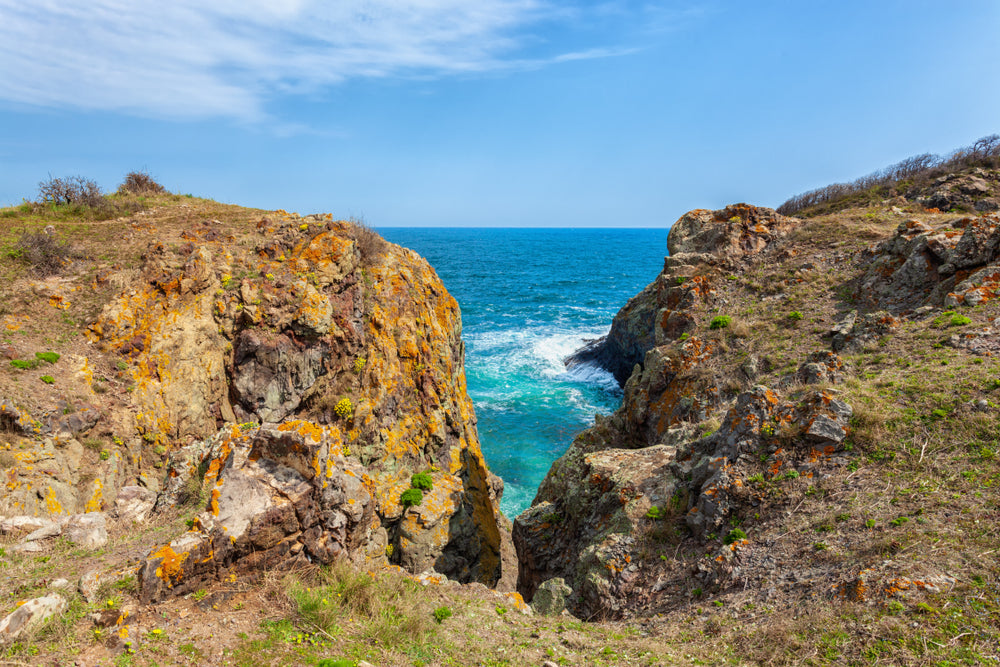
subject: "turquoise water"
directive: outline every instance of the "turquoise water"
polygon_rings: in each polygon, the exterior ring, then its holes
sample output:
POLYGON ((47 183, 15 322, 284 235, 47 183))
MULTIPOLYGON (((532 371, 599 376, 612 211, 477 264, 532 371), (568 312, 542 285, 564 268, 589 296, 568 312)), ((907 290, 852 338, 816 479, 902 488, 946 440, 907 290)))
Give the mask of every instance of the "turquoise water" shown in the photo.
POLYGON ((379 230, 386 239, 415 250, 429 261, 461 307, 469 394, 474 402, 482 447, 490 468, 506 482, 501 509, 511 518, 528 507, 552 462, 564 452, 576 434, 593 424, 595 413, 607 414, 617 408, 622 394, 610 374, 593 368, 578 368, 568 374, 561 360, 588 340, 606 334, 615 312, 659 274, 666 251, 667 229, 531 229, 385 228, 379 230))

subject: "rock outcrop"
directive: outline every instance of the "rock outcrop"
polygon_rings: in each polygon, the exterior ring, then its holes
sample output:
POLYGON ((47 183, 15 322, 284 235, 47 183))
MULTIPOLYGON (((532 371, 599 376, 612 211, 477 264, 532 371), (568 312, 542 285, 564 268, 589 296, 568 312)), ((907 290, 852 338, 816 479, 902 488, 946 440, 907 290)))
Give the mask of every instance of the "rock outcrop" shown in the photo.
MULTIPOLYGON (((147 239, 138 269, 98 272, 91 287, 97 295, 119 286, 86 329, 92 355, 59 360, 61 394, 75 398, 48 406, 27 396, 0 400, 0 426, 11 435, 3 453, 7 491, 0 502, 0 514, 64 517, 85 512, 79 539, 90 545, 97 511, 114 509, 119 517, 133 522, 184 505, 201 510, 188 533, 153 549, 142 568, 142 599, 151 601, 274 565, 350 558, 375 564, 392 562, 416 573, 432 569, 454 580, 512 587, 515 578, 508 523, 499 510, 502 482, 488 471, 479 447, 474 410, 466 392, 460 310, 429 265, 414 252, 389 244, 366 228, 320 215, 303 217, 280 211, 237 229, 210 219, 171 224, 169 232, 135 222, 130 233, 147 239), (426 472, 434 482, 421 505, 403 506, 399 498, 417 472, 426 472), (110 392, 94 380, 94 364, 100 365, 123 389, 110 392)), ((52 280, 43 286, 57 308, 70 302, 52 280)))
POLYGON ((609 334, 570 356, 566 362, 568 366, 584 363, 592 363, 612 372, 622 387, 631 375, 635 365, 643 363, 646 353, 655 347, 677 339, 692 329, 694 324, 689 312, 696 303, 712 300, 713 289, 703 276, 705 267, 730 271, 748 256, 759 252, 776 239, 782 238, 797 223, 796 219, 777 214, 772 209, 736 204, 717 211, 699 209, 686 213, 671 228, 664 270, 657 279, 626 304, 614 318, 609 334))
MULTIPOLYGON (((742 382, 758 377, 763 362, 749 355, 728 373, 739 373, 745 380, 738 382, 712 366, 730 344, 708 326, 719 303, 722 283, 764 251, 769 251, 802 221, 777 215, 771 210, 738 205, 719 211, 694 211, 683 216, 670 230, 664 271, 616 316, 610 336, 576 356, 570 363, 614 358, 608 366, 625 385, 621 409, 579 436, 546 476, 531 507, 515 519, 513 536, 520 563, 518 589, 529 602, 544 582, 562 579, 573 590, 568 599, 571 611, 583 618, 619 616, 649 596, 648 552, 679 524, 697 541, 710 542, 728 534, 728 526, 760 498, 751 480, 780 480, 786 474, 812 476, 821 462, 837 457, 847 437, 852 409, 831 390, 796 388, 840 382, 844 361, 830 349, 811 352, 779 387, 751 386, 740 392, 742 382), (722 416, 707 435, 703 425, 722 416)), ((720 562, 727 562, 742 544, 736 536, 720 552, 720 562)))
POLYGON ((977 218, 966 217, 934 227, 920 220, 912 220, 901 223, 892 237, 870 249, 867 254, 869 268, 861 278, 857 293, 858 300, 865 306, 886 309, 897 314, 928 306, 973 306, 995 297, 1000 289, 1000 216, 991 213, 977 218))

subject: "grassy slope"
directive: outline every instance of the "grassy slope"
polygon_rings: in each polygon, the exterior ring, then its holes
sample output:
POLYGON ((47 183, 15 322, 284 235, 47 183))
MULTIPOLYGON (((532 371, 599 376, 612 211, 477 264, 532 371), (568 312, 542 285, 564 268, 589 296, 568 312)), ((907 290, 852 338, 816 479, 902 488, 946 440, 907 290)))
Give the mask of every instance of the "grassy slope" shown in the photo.
MULTIPOLYGON (((904 322, 897 333, 848 358, 847 382, 836 387, 856 410, 851 461, 818 482, 802 478, 760 482, 764 504, 742 524, 753 544, 762 545, 802 572, 824 567, 850 574, 873 565, 908 573, 944 573, 957 581, 941 592, 910 598, 857 601, 784 589, 768 600, 751 590, 690 591, 686 597, 651 603, 638 618, 623 623, 584 623, 568 617, 544 618, 521 615, 514 600, 477 589, 434 584, 419 586, 390 571, 371 581, 356 573, 271 573, 245 590, 222 586, 145 610, 136 604, 128 571, 149 546, 182 529, 183 512, 139 531, 113 526, 111 544, 95 554, 60 543, 44 554, 5 555, 0 566, 0 597, 10 611, 18 600, 42 593, 58 578, 76 579, 85 570, 119 571, 92 606, 74 593, 69 614, 5 652, 14 664, 81 661, 126 664, 314 664, 322 657, 348 657, 388 665, 537 665, 546 659, 574 665, 763 664, 983 664, 998 654, 1000 551, 998 500, 1000 423, 997 419, 999 361, 939 345, 955 328, 937 313, 923 320, 904 322), (132 611, 133 654, 107 648, 109 630, 97 634, 86 614, 109 604, 132 611), (970 411, 967 403, 983 398, 993 407, 986 413, 970 411), (431 613, 446 606, 454 615, 437 624, 431 613), (350 605, 330 601, 349 589, 350 605)), ((75 211, 0 210, 0 339, 23 349, 51 350, 64 354, 85 349, 81 333, 107 299, 134 278, 152 231, 164 245, 180 244, 183 227, 212 218, 237 236, 251 233, 262 212, 174 195, 150 197, 145 213, 111 221, 85 221, 75 211), (6 255, 22 232, 51 224, 82 256, 61 278, 50 280, 71 305, 65 309, 34 288, 26 266, 6 255), (102 271, 109 281, 91 288, 102 271)), ((723 281, 724 310, 734 325, 717 334, 729 350, 718 362, 719 379, 751 352, 774 366, 758 382, 771 385, 796 368, 808 352, 824 347, 819 337, 851 304, 851 281, 859 267, 842 258, 892 232, 902 218, 880 205, 812 217, 794 237, 793 254, 723 281), (804 314, 797 323, 786 317, 792 310, 804 314)), ((28 398, 39 391, 38 371, 19 371, 4 364, 0 376, 4 393, 28 398)), ((96 358, 93 371, 110 395, 123 390, 113 359, 96 358)), ((662 534, 654 536, 687 568, 705 553, 662 534)), ((1000 307, 993 302, 965 312, 979 328, 1000 315, 1000 307)), ((674 569, 654 543, 648 568, 674 569)), ((949 217, 912 211, 913 216, 939 223, 949 217)))

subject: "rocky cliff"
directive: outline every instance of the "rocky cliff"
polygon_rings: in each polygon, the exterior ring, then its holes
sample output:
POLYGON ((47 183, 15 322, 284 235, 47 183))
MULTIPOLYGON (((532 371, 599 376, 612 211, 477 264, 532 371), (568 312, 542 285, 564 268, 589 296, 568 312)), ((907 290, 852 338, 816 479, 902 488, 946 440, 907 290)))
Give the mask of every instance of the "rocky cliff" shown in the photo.
POLYGON ((849 591, 862 573, 872 599, 882 599, 894 580, 947 578, 932 558, 904 567, 864 552, 865 533, 884 519, 857 516, 859 461, 883 460, 887 440, 924 437, 952 415, 974 425, 975 438, 995 438, 996 426, 983 426, 996 409, 983 393, 996 366, 991 360, 1000 322, 994 299, 1000 253, 1000 219, 993 215, 970 217, 901 209, 890 202, 874 210, 810 220, 785 217, 767 209, 739 204, 719 211, 696 210, 682 216, 670 229, 663 272, 615 316, 609 335, 572 356, 567 364, 595 363, 613 372, 625 389, 621 408, 576 438, 546 476, 531 507, 515 520, 513 534, 520 562, 518 589, 529 601, 538 590, 563 581, 572 589, 571 608, 582 618, 606 618, 683 608, 702 596, 742 590, 752 604, 849 591), (928 408, 915 386, 926 379, 928 336, 960 352, 945 363, 962 368, 961 390, 935 395, 943 407, 928 408), (876 366, 901 368, 904 379, 874 383, 876 366), (839 536, 836 546, 809 538, 810 523, 839 536), (848 493, 854 503, 837 502, 848 493))
POLYGON ((41 383, 33 369, 7 368, 3 404, 6 492, 0 500, 2 514, 57 516, 113 509, 119 493, 146 495, 159 513, 187 504, 201 509, 184 535, 152 549, 141 568, 141 597, 148 602, 266 569, 347 557, 374 565, 395 563, 414 573, 433 570, 455 580, 510 587, 514 576, 507 523, 498 509, 503 483, 488 471, 479 448, 473 407, 466 393, 459 309, 430 266, 413 252, 390 244, 362 226, 321 216, 233 211, 225 223, 179 206, 144 217, 106 223, 119 234, 114 265, 72 260, 56 278, 26 274, 17 287, 30 297, 4 315, 7 331, 24 330, 24 338, 11 337, 3 351, 12 361, 33 359, 36 351, 51 350, 58 359, 41 383), (61 318, 72 321, 65 334, 27 324, 61 318), (423 500, 400 502, 418 472, 423 500))

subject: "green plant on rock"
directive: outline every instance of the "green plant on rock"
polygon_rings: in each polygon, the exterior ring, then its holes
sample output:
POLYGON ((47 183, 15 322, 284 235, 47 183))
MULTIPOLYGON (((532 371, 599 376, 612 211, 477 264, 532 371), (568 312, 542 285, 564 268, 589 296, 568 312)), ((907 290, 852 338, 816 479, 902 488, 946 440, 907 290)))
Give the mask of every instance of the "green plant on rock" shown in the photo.
POLYGON ((963 326, 971 323, 972 320, 968 317, 960 314, 953 314, 950 320, 950 326, 963 326))
POLYGON ((23 370, 27 370, 36 368, 40 362, 37 360, 27 360, 15 359, 10 361, 10 365, 15 368, 23 370))
POLYGON ((52 352, 36 352, 35 355, 37 359, 46 362, 50 364, 55 364, 59 360, 60 356, 58 353, 52 352))
POLYGON ((411 487, 415 489, 419 489, 423 491, 428 491, 432 489, 433 485, 433 481, 430 475, 425 472, 415 473, 411 478, 411 487))
POLYGON ((47 384, 52 384, 56 381, 55 380, 52 376, 48 375, 44 375, 40 377, 41 381, 47 384))
POLYGON ((725 544, 729 545, 747 538, 746 532, 739 528, 735 528, 730 530, 723 540, 725 544))
POLYGON ((798 311, 791 311, 786 317, 786 319, 793 323, 795 323, 802 320, 804 316, 802 312, 798 311))
POLYGON ((353 417, 353 404, 349 398, 342 398, 336 403, 334 410, 337 415, 344 419, 349 419, 353 417))
POLYGON ((423 502, 423 493, 420 489, 414 488, 409 488, 402 492, 400 499, 400 503, 405 507, 409 507, 419 505, 423 502))
POLYGON ((653 504, 646 513, 645 516, 650 519, 657 520, 661 520, 666 518, 666 511, 662 508, 653 504))
POLYGON ((453 615, 452 611, 448 606, 443 606, 435 609, 433 613, 433 616, 436 622, 440 624, 445 620, 453 615))
POLYGON ((716 316, 711 320, 709 328, 713 330, 720 329, 728 328, 731 324, 732 320, 730 316, 726 316, 716 316))

